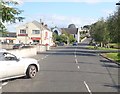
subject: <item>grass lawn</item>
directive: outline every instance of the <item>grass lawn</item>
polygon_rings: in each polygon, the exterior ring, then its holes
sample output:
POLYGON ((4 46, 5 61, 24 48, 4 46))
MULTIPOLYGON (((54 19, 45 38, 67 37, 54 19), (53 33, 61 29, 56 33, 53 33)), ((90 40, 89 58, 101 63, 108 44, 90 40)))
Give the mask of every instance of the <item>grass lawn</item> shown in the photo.
MULTIPOLYGON (((105 57, 111 58, 111 59, 120 63, 120 55, 118 58, 118 53, 107 53, 103 55, 107 56, 105 57)), ((99 47, 95 50, 119 50, 114 48, 109 48, 99 47)), ((88 49, 95 49, 94 46, 88 46, 88 49)))
POLYGON ((104 54, 109 58, 111 58, 111 59, 116 61, 120 63, 120 55, 118 58, 118 53, 106 53, 108 54, 104 54))
MULTIPOLYGON (((114 48, 110 48, 98 47, 97 50, 118 50, 114 48)), ((91 49, 95 49, 94 46, 87 46, 87 48, 91 49)))

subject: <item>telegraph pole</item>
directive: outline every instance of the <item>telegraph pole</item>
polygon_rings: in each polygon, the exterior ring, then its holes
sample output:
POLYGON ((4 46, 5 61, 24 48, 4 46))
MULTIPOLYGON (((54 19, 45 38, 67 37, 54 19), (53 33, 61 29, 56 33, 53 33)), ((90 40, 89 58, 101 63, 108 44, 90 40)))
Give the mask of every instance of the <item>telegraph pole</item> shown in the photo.
POLYGON ((40 26, 41 34, 40 32, 41 42, 40 42, 42 46, 42 35, 43 37, 42 33, 42 29, 43 31, 42 26, 42 19, 40 19, 40 26))

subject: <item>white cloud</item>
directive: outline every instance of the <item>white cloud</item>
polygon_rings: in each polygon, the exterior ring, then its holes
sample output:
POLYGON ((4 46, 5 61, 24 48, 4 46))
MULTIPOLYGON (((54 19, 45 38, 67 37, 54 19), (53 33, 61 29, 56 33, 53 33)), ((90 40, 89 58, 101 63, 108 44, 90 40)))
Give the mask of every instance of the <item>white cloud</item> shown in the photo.
POLYGON ((25 2, 81 2, 92 3, 105 2, 117 2, 119 0, 25 0, 25 2))
POLYGON ((55 26, 60 27, 66 27, 67 28, 69 24, 75 24, 77 28, 78 27, 81 27, 85 25, 89 25, 97 21, 97 19, 93 18, 94 19, 90 18, 86 18, 76 17, 67 16, 52 14, 54 15, 43 15, 42 14, 38 15, 28 16, 30 18, 25 19, 25 21, 24 22, 20 22, 19 24, 19 22, 15 24, 6 24, 7 27, 9 31, 14 32, 12 31, 16 31, 16 27, 20 25, 24 24, 28 22, 30 22, 34 20, 40 21, 41 18, 43 22, 49 26, 47 27, 51 27, 50 28, 55 26))
POLYGON ((15 2, 14 1, 19 3, 17 4, 24 4, 22 3, 26 1, 23 0, 2 0, 5 1, 11 1, 15 2))
POLYGON ((6 1, 16 1, 21 3, 22 2, 82 2, 89 3, 93 3, 106 2, 118 2, 118 0, 3 0, 6 1))
POLYGON ((114 9, 104 9, 102 12, 106 15, 108 15, 114 13, 114 9))

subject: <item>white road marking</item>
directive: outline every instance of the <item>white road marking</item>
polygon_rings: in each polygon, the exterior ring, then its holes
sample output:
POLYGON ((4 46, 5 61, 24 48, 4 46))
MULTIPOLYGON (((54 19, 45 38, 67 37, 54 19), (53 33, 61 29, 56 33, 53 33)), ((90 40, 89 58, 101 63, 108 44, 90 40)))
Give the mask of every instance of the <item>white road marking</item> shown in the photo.
POLYGON ((43 60, 45 58, 40 58, 43 60))
POLYGON ((38 60, 39 62, 42 58, 42 60, 48 57, 50 55, 47 55, 38 60))
POLYGON ((43 58, 47 58, 49 56, 47 55, 43 58))
POLYGON ((89 93, 92 94, 92 93, 87 83, 84 81, 84 83, 89 93))
POLYGON ((75 53, 75 57, 76 59, 76 55, 75 53))
POLYGON ((78 64, 77 58, 76 60, 75 58, 75 63, 78 64))
POLYGON ((4 86, 8 84, 8 82, 5 82, 1 85, 4 86))
POLYGON ((2 87, 0 87, 0 94, 2 94, 2 87))
POLYGON ((3 86, 7 85, 8 83, 9 82, 5 82, 0 85, 3 85, 1 86, 0 87, 0 94, 2 94, 2 87, 3 86))
POLYGON ((79 65, 78 68, 79 69, 80 69, 79 65))

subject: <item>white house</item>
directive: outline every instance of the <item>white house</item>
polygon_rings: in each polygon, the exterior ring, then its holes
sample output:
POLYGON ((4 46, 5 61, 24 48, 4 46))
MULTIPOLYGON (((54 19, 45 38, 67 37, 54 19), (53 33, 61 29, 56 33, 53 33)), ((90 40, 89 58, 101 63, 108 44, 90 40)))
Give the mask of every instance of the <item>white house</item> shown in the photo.
POLYGON ((52 31, 46 27, 48 26, 43 24, 44 23, 40 23, 37 21, 33 21, 28 23, 27 23, 23 25, 17 27, 17 41, 20 43, 28 44, 33 43, 38 43, 44 45, 48 44, 49 45, 51 46, 53 44, 52 37, 52 31))
POLYGON ((68 26, 68 28, 56 28, 58 27, 52 28, 52 31, 59 35, 61 35, 64 31, 72 35, 73 35, 73 36, 79 44, 80 42, 80 29, 75 27, 76 26, 72 27, 74 26, 70 24, 72 26, 68 26))

